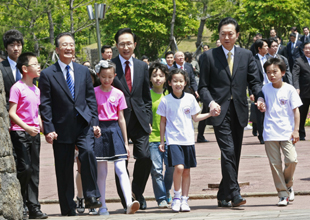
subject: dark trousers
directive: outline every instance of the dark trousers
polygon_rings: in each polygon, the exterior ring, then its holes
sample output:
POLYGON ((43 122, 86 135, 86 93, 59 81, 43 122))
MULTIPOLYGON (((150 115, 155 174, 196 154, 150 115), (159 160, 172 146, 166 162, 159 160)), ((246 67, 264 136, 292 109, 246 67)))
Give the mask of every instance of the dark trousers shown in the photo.
POLYGON ((222 124, 218 126, 214 126, 215 135, 221 152, 221 163, 222 179, 220 183, 219 190, 217 196, 218 200, 225 200, 229 201, 233 199, 233 197, 240 194, 240 190, 238 182, 238 172, 241 150, 244 128, 240 124, 237 116, 233 101, 231 101, 230 105, 222 124))
POLYGON ((301 138, 305 138, 306 134, 305 129, 305 124, 307 117, 310 103, 310 99, 308 98, 301 98, 303 105, 299 107, 300 115, 300 122, 299 131, 299 135, 301 138))
MULTIPOLYGON (((134 112, 132 112, 127 130, 128 138, 130 138, 134 144, 133 151, 133 155, 136 160, 134 167, 132 185, 132 191, 138 201, 142 198, 142 194, 144 193, 145 187, 150 174, 150 171, 152 166, 152 162, 150 158, 149 145, 149 134, 144 131, 142 127, 138 121, 134 112)), ((122 203, 123 207, 127 208, 126 202, 125 202, 122 190, 119 183, 119 179, 115 173, 115 178, 117 187, 117 191, 122 203)), ((128 162, 127 160, 126 164, 128 168, 128 162)), ((127 173, 129 172, 127 167, 127 173)))
POLYGON ((13 146, 15 153, 15 157, 17 173, 17 177, 20 183, 21 189, 21 193, 25 204, 28 208, 30 213, 35 212, 40 209, 40 205, 38 199, 39 172, 39 167, 40 159, 39 161, 40 149, 40 133, 35 136, 30 136, 27 132, 23 131, 11 131, 10 133, 13 146))
POLYGON ((256 113, 257 121, 256 125, 258 134, 258 138, 259 140, 263 140, 263 129, 264 117, 264 113, 262 112, 259 111, 261 110, 258 110, 257 106, 255 109, 256 113))
MULTIPOLYGON (((205 128, 207 124, 207 119, 201 121, 199 121, 198 126, 198 133, 197 140, 200 139, 200 140, 204 140, 205 138, 204 139, 204 134, 205 128)), ((204 104, 203 103, 203 108, 201 113, 207 113, 208 111, 208 107, 204 104)))
POLYGON ((70 211, 75 209, 77 204, 73 201, 74 195, 74 176, 73 171, 74 159, 74 155, 75 145, 79 150, 79 155, 78 157, 81 164, 81 177, 83 189, 83 193, 85 198, 93 197, 98 198, 100 197, 100 193, 97 184, 97 162, 93 151, 94 143, 94 136, 92 127, 88 126, 84 119, 78 115, 76 121, 68 129, 76 129, 76 142, 71 144, 59 143, 54 140, 53 146, 56 172, 58 194, 61 211, 61 215, 67 215, 70 211))

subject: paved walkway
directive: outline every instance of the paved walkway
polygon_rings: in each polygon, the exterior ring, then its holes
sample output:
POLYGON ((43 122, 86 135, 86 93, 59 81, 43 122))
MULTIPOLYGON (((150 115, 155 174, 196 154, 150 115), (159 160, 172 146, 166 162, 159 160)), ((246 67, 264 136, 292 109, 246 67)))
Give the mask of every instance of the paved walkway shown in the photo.
MULTIPOLYGON (((278 201, 276 190, 274 186, 272 177, 267 157, 264 149, 264 145, 259 144, 257 137, 253 137, 250 129, 244 132, 243 146, 239 171, 239 183, 250 183, 241 187, 241 195, 247 198, 247 203, 244 207, 225 209, 217 207, 216 197, 217 189, 209 189, 207 184, 218 184, 221 178, 220 167, 220 152, 212 130, 207 130, 205 137, 211 142, 196 144, 197 168, 191 169, 190 205, 192 209, 190 213, 172 213, 170 209, 158 209, 154 197, 151 178, 148 181, 144 195, 148 201, 147 203, 148 207, 146 211, 138 211, 136 215, 125 216, 117 196, 114 178, 114 170, 113 163, 109 163, 107 183, 107 205, 111 214, 107 219, 183 219, 275 219, 279 218, 284 219, 310 219, 310 189, 309 184, 310 182, 309 141, 298 142, 296 146, 299 162, 295 174, 294 189, 296 193, 295 201, 286 207, 278 207, 275 205, 278 201)), ((42 205, 42 210, 48 214, 51 219, 64 219, 65 217, 60 216, 60 210, 57 201, 57 192, 52 147, 42 139, 41 152, 40 194, 39 198, 42 205)), ((134 159, 130 158, 129 166, 130 176, 132 174, 134 159)), ((84 214, 70 219, 88 219, 90 215, 84 214)), ((91 219, 102 219, 102 216, 92 216, 91 219)), ((310 128, 307 128, 307 133, 310 134, 310 128)))

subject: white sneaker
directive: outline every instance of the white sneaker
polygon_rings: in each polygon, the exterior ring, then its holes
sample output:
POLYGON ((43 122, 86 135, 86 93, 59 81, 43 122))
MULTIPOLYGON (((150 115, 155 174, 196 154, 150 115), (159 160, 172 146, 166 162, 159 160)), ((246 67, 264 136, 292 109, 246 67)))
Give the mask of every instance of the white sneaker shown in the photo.
POLYGON ((128 206, 127 207, 126 214, 133 214, 140 208, 140 204, 139 202, 135 200, 136 201, 134 201, 128 206))
POLYGON ((189 197, 183 197, 182 195, 181 199, 181 203, 180 210, 182 212, 189 212, 190 210, 190 208, 187 202, 189 197))
POLYGON ((280 200, 279 201, 277 205, 280 206, 287 206, 289 204, 289 200, 288 197, 282 197, 278 199, 280 200))
POLYGON ((290 193, 289 197, 289 201, 291 202, 294 201, 295 194, 294 193, 293 187, 289 187, 291 188, 288 188, 289 193, 290 193))
POLYGON ((174 212, 179 212, 180 210, 181 202, 179 198, 174 198, 172 202, 171 207, 174 212))

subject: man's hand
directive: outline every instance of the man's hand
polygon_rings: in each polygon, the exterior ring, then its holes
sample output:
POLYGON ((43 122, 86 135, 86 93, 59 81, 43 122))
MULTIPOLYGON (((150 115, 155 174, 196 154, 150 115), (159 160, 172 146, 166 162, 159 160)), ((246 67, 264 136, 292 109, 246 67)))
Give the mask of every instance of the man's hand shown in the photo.
POLYGON ((250 100, 254 102, 255 99, 253 94, 249 96, 250 100))
POLYGON ((53 140, 57 140, 58 134, 54 131, 55 132, 51 132, 45 135, 45 138, 48 143, 53 144, 53 140))
POLYGON ((130 156, 130 150, 128 144, 125 144, 125 148, 127 152, 127 160, 129 160, 130 156))
POLYGON ((221 106, 214 101, 213 100, 210 106, 210 112, 211 116, 215 117, 220 115, 221 111, 221 106))
POLYGON ((258 109, 262 112, 265 112, 266 110, 266 105, 264 99, 261 97, 259 97, 257 101, 258 102, 254 104, 257 105, 258 109))
POLYGON ((98 138, 101 136, 101 130, 99 126, 93 126, 94 135, 97 139, 98 138))
POLYGON ((195 94, 196 98, 199 98, 199 95, 197 91, 195 91, 195 94))

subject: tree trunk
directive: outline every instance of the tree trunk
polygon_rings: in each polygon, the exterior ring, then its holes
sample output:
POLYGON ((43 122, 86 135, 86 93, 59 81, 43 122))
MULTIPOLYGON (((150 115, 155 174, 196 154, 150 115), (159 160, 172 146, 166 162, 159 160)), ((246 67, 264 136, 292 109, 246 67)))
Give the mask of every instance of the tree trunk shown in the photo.
POLYGON ((198 48, 201 44, 202 40, 202 36, 204 28, 204 27, 206 20, 205 14, 207 9, 207 5, 208 4, 204 3, 203 14, 202 12, 203 17, 201 17, 200 24, 200 28, 199 26, 197 37, 196 48, 198 48))
POLYGON ((175 53, 177 49, 175 44, 174 37, 174 26, 175 22, 176 10, 176 5, 175 0, 173 0, 173 14, 171 24, 171 28, 170 43, 170 48, 173 53, 175 53))
POLYGON ((74 10, 73 5, 74 0, 70 0, 70 10, 69 8, 70 12, 70 24, 71 22, 70 26, 70 30, 73 35, 74 32, 74 28, 73 13, 73 8, 74 10))
POLYGON ((52 15, 51 10, 48 10, 47 13, 49 24, 49 40, 52 46, 53 44, 54 46, 54 25, 52 15))

